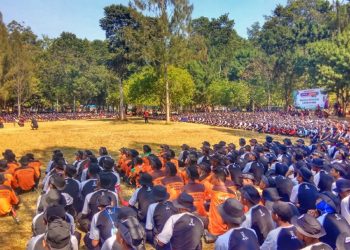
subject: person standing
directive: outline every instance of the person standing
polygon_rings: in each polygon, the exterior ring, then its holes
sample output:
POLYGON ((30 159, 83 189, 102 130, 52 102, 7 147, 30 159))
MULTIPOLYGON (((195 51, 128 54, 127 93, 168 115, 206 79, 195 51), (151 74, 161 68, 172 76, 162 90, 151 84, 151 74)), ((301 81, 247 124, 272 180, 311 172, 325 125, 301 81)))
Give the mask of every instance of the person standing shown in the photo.
POLYGON ((39 128, 38 124, 38 120, 37 122, 36 118, 33 117, 31 120, 31 129, 33 130, 37 130, 39 128))
POLYGON ((145 123, 149 123, 149 111, 148 113, 147 108, 144 112, 143 116, 144 116, 145 123))

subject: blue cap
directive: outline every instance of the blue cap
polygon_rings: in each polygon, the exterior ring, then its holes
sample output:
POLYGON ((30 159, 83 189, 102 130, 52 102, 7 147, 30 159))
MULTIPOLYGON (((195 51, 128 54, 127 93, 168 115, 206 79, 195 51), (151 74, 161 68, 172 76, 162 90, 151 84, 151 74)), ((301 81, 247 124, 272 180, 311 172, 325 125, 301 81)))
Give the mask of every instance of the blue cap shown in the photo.
POLYGON ((338 193, 348 191, 350 190, 350 180, 346 179, 340 179, 336 181, 336 188, 332 190, 338 193))
POLYGON ((312 159, 311 164, 313 167, 322 168, 324 168, 323 160, 319 158, 314 158, 316 159, 312 159))

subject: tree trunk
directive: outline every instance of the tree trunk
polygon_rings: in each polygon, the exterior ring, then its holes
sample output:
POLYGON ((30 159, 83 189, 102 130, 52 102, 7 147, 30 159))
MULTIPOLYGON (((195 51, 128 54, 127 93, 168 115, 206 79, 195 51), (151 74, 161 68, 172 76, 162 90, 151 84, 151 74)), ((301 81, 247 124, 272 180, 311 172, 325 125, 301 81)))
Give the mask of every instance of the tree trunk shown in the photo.
POLYGON ((59 105, 58 100, 58 96, 56 99, 56 111, 58 114, 58 107, 59 105))
POLYGON ((74 98, 73 103, 74 101, 73 106, 73 112, 76 113, 76 98, 74 94, 74 98))
POLYGON ((123 89, 123 83, 121 78, 119 78, 119 91, 120 97, 119 110, 120 120, 125 120, 124 105, 124 100, 123 96, 124 98, 123 89))
POLYGON ((170 121, 170 98, 169 87, 168 74, 167 69, 167 65, 165 62, 164 69, 164 78, 166 86, 166 122, 169 123, 170 121))
POLYGON ((21 115, 21 98, 19 93, 18 95, 17 101, 18 109, 18 117, 22 116, 21 115))

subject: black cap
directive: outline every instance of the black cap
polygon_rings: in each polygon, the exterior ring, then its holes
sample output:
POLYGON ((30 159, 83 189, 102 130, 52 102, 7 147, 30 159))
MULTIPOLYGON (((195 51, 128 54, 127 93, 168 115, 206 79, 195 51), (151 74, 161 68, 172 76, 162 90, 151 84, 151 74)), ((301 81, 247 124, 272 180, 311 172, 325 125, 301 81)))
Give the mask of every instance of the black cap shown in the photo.
POLYGON ((75 154, 76 156, 83 157, 84 152, 82 150, 78 150, 75 154))
POLYGON ((173 201, 173 205, 177 208, 180 208, 185 209, 191 212, 193 212, 197 209, 196 208, 194 205, 194 201, 193 197, 185 192, 182 192, 177 199, 173 201))
POLYGON ((316 159, 312 159, 311 164, 312 167, 323 168, 324 168, 324 164, 322 159, 318 158, 314 158, 316 159))
POLYGON ((350 180, 346 179, 340 179, 336 181, 336 188, 332 191, 338 192, 336 193, 346 192, 344 191, 349 191, 350 189, 350 180))
POLYGON ((165 187, 160 185, 157 185, 153 187, 152 192, 153 197, 157 203, 163 201, 168 200, 170 196, 165 187))
POLYGON ((303 144, 305 143, 303 139, 299 138, 299 139, 295 141, 303 144))
POLYGON ((19 161, 21 164, 22 165, 26 166, 27 164, 28 166, 29 160, 27 156, 22 156, 19 161))
POLYGON ((273 142, 273 137, 270 136, 266 136, 266 142, 271 143, 273 142))
POLYGON ((333 163, 332 165, 331 163, 331 168, 333 168, 339 172, 340 172, 345 175, 347 174, 346 170, 343 164, 339 163, 333 163))
POLYGON ((117 223, 117 225, 118 231, 121 236, 128 246, 131 246, 131 249, 144 249, 145 237, 145 232, 143 228, 136 217, 129 217, 117 223))
POLYGON ((57 205, 66 206, 66 200, 64 196, 57 190, 53 189, 50 189, 47 193, 42 196, 42 200, 41 201, 44 208, 48 208, 46 207, 57 205))
POLYGON ((263 190, 262 194, 262 198, 266 201, 270 201, 274 202, 279 200, 282 198, 279 195, 278 190, 275 188, 267 188, 263 190))
POLYGON ((107 148, 105 147, 100 147, 99 152, 101 155, 107 155, 108 153, 107 148))
POLYGON ((319 238, 325 235, 326 235, 326 233, 324 229, 318 220, 314 217, 308 214, 304 214, 299 217, 293 217, 291 221, 293 225, 297 228, 298 232, 304 235, 305 236, 312 238, 319 238))
POLYGON ((91 150, 86 150, 85 149, 84 154, 88 156, 93 156, 93 154, 91 150))
POLYGON ((317 186, 320 190, 321 192, 325 191, 329 191, 332 190, 332 186, 334 181, 333 177, 328 174, 324 172, 320 172, 320 176, 318 186, 317 186))
POLYGON ((285 144, 289 146, 293 144, 292 143, 290 139, 289 138, 285 138, 283 141, 285 144))
POLYGON ((244 211, 243 206, 238 200, 231 198, 229 198, 222 204, 218 206, 218 210, 224 222, 234 224, 241 224, 245 219, 244 211))
POLYGON ((250 185, 245 185, 247 186, 243 186, 240 190, 242 197, 249 201, 250 202, 255 205, 259 203, 261 198, 259 193, 257 189, 254 186, 250 185))
POLYGON ((106 189, 110 189, 112 184, 113 184, 113 181, 111 177, 108 173, 100 172, 99 177, 99 181, 101 188, 106 189))
POLYGON ((140 185, 147 186, 152 186, 153 184, 153 179, 151 175, 147 173, 141 173, 139 181, 140 185))
POLYGON ((287 147, 286 146, 281 144, 279 147, 279 148, 282 152, 286 152, 287 151, 287 147))
POLYGON ((114 163, 115 163, 113 159, 109 157, 105 157, 102 162, 103 164, 103 168, 109 170, 113 168, 114 167, 114 163))
POLYGON ((66 185, 66 183, 64 177, 58 174, 53 174, 50 178, 50 184, 52 184, 56 189, 61 191, 62 189, 63 191, 66 185))
POLYGON ((309 182, 311 182, 313 176, 311 171, 308 168, 304 167, 299 168, 301 169, 297 169, 297 173, 302 177, 304 181, 309 182))
POLYGON ((290 222, 290 220, 295 216, 299 216, 297 208, 292 204, 288 202, 278 201, 276 203, 275 201, 272 207, 272 212, 276 214, 282 220, 286 222, 290 222))
POLYGON ((278 162, 277 164, 276 162, 275 169, 275 173, 276 175, 280 175, 285 176, 288 171, 288 166, 286 164, 278 162))
POLYGON ((58 205, 55 205, 47 207, 44 213, 44 216, 45 220, 49 223, 56 219, 61 219, 65 220, 66 216, 66 212, 64 208, 64 206, 58 205))
POLYGON ((72 177, 74 177, 75 176, 77 172, 76 168, 72 165, 69 164, 65 166, 64 170, 67 176, 72 177))
POLYGON ((0 170, 5 171, 8 169, 7 162, 6 160, 0 160, 0 170))
POLYGON ((256 143, 257 143, 257 140, 254 138, 253 138, 249 140, 249 142, 256 143))
POLYGON ((88 173, 90 173, 92 175, 97 175, 101 170, 101 168, 95 163, 91 163, 88 168, 88 173))
POLYGON ((161 148, 165 150, 167 150, 171 148, 166 144, 162 144, 164 145, 160 145, 160 149, 161 148))
POLYGON ((55 249, 66 250, 71 249, 70 243, 71 237, 70 230, 70 226, 66 221, 62 220, 55 220, 48 224, 47 229, 45 236, 46 243, 51 247, 49 248, 55 249))
POLYGON ((199 174, 196 166, 190 166, 186 168, 186 173, 190 179, 199 179, 199 174))

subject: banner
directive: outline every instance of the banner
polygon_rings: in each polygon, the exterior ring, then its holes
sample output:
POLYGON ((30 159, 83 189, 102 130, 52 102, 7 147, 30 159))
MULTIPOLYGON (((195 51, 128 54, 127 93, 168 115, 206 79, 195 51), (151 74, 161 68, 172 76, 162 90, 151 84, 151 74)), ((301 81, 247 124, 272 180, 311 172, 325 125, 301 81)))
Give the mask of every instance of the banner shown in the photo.
POLYGON ((329 105, 328 104, 328 95, 324 89, 309 89, 307 90, 301 90, 293 91, 294 106, 303 109, 316 109, 319 107, 322 109, 327 109, 329 105))

